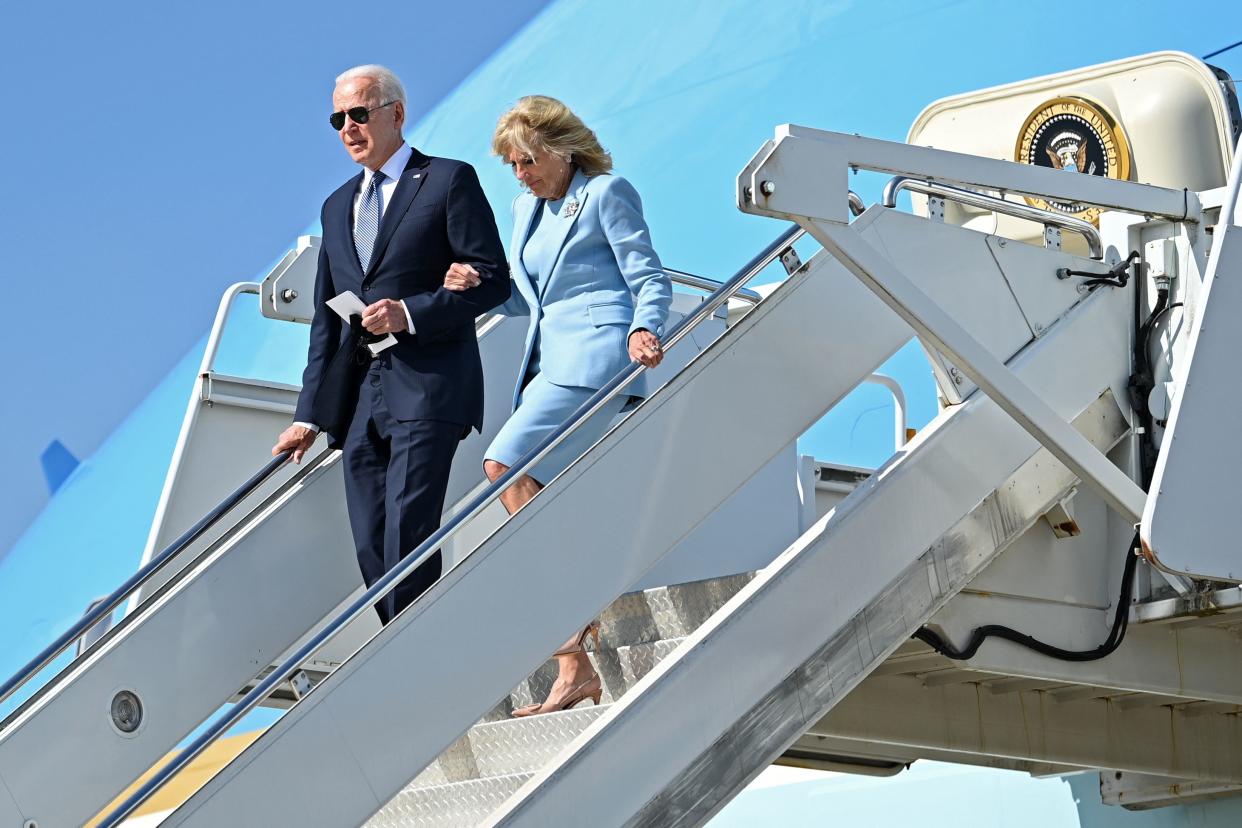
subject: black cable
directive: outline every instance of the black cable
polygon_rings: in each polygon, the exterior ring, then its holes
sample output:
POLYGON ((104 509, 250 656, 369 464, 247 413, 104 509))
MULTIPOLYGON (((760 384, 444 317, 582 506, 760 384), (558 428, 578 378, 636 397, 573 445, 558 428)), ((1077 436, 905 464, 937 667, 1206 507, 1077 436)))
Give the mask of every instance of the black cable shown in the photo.
POLYGON ((1058 268, 1056 274, 1059 279, 1065 279, 1076 276, 1085 277, 1082 284, 1091 289, 1104 285, 1115 287, 1124 287, 1128 284, 1131 266, 1139 260, 1140 254, 1136 251, 1132 251, 1125 260, 1120 262, 1104 274, 1088 271, 1073 270, 1066 268, 1058 268))
MULTIPOLYGON (((1142 353, 1146 362, 1145 375, 1149 384, 1145 394, 1149 394, 1154 387, 1154 371, 1151 366, 1150 359, 1150 341, 1151 335, 1161 318, 1175 309, 1183 307, 1183 302, 1168 304, 1161 307, 1162 302, 1158 298, 1157 307, 1153 311, 1146 324, 1142 336, 1142 353)), ((1144 444, 1148 451, 1149 457, 1144 459, 1144 466, 1145 474, 1149 477, 1154 471, 1155 457, 1154 438, 1150 436, 1144 444)), ((1146 425, 1151 435, 1151 425, 1158 425, 1163 428, 1167 423, 1167 418, 1161 419, 1153 418, 1147 405, 1147 396, 1144 395, 1144 411, 1146 415, 1146 425)), ((1168 290, 1162 291, 1167 302, 1168 290)))
POLYGON ((1231 50, 1239 46, 1242 46, 1242 39, 1236 42, 1227 46, 1204 55, 1201 59, 1206 60, 1231 50))
MULTIPOLYGON (((1151 313, 1141 327, 1134 340, 1133 355, 1134 371, 1129 378, 1128 390, 1131 407, 1148 438, 1140 442, 1140 462, 1145 480, 1149 469, 1153 469, 1156 453, 1150 438, 1152 423, 1148 401, 1149 395, 1154 386, 1154 376, 1151 364, 1149 348, 1150 332, 1156 320, 1167 310, 1169 292, 1168 288, 1159 288, 1157 294, 1156 303, 1151 313)), ((1136 303, 1139 294, 1136 290, 1136 303)))
POLYGON ((1156 303, 1136 338, 1134 354, 1135 371, 1131 376, 1128 389, 1132 408, 1144 427, 1145 439, 1140 442, 1140 460, 1145 489, 1153 476, 1158 453, 1154 441, 1154 425, 1165 426, 1168 419, 1154 419, 1149 406, 1149 397, 1155 386, 1154 371, 1151 360, 1151 336, 1162 318, 1175 309, 1183 307, 1183 302, 1168 304, 1169 291, 1167 287, 1158 290, 1156 303))
POLYGON ((1110 633, 1103 643, 1094 649, 1083 651, 1068 650, 1053 646, 1011 628, 1001 625, 986 625, 974 629, 966 646, 959 650, 937 633, 926 627, 916 630, 912 637, 926 643, 941 655, 954 660, 964 660, 972 658, 985 640, 991 637, 1001 638, 1026 647, 1044 655, 1064 661, 1081 662, 1102 659, 1116 650, 1123 641, 1128 624, 1129 610, 1133 592, 1133 577, 1138 558, 1135 549, 1140 541, 1137 532, 1128 553, 1122 576, 1121 591, 1110 633))
POLYGON ((1184 303, 1179 302, 1170 304, 1163 308, 1158 312, 1154 312, 1150 318, 1144 341, 1144 349, 1149 348, 1150 336, 1152 331, 1161 317, 1175 309, 1184 307, 1184 303))

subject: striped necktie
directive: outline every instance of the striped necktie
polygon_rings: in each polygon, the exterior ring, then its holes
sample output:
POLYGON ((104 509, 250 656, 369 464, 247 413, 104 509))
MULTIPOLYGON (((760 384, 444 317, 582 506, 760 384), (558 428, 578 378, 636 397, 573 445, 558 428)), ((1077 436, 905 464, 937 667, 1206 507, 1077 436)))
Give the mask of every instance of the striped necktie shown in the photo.
POLYGON ((360 265, 364 274, 368 271, 381 221, 381 201, 379 189, 385 176, 382 172, 377 171, 373 174, 359 206, 354 229, 355 245, 360 265))

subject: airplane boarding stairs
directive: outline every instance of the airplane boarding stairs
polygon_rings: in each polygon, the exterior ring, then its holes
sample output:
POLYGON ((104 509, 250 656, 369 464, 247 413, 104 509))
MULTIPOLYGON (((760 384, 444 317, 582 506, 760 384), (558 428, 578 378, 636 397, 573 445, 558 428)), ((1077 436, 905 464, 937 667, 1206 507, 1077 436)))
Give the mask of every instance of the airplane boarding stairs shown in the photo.
MULTIPOLYGON (((56 674, 33 692, 11 680, 5 686, 20 702, 0 723, 0 813, 46 825, 77 825, 86 822, 211 714, 243 693, 362 588, 345 513, 340 455, 317 444, 299 469, 276 458, 237 490, 228 472, 263 456, 292 413, 297 389, 220 373, 214 358, 239 296, 262 291, 245 282, 226 291, 190 403, 142 570, 45 652, 47 666, 22 671, 27 680, 54 669, 56 674), (54 656, 88 630, 105 632, 68 664, 54 656), (111 626, 112 610, 132 595, 129 614, 111 626), (132 706, 111 707, 124 696, 132 706), (205 511, 209 517, 188 525, 205 511)), ((489 383, 487 429, 462 443, 449 485, 448 503, 465 501, 478 487, 483 449, 503 422, 526 320, 482 319, 478 336, 489 383)), ((368 612, 265 701, 269 706, 286 707, 379 629, 374 615, 368 612)), ((313 278, 316 247, 305 240, 274 272, 283 290, 311 291, 290 281, 300 268, 302 278, 313 278)), ((671 374, 724 328, 724 309, 702 321, 682 354, 673 355, 660 374, 671 374)), ((462 553, 460 547, 484 536, 504 518, 499 507, 479 517, 454 545, 445 546, 446 568, 462 553)), ((699 304, 699 297, 679 292, 670 315, 676 320, 699 304)))
MULTIPOLYGON (((564 824, 588 802, 602 814, 622 814, 636 806, 605 790, 618 775, 616 750, 647 769, 677 742, 688 739, 700 755, 657 796, 651 789, 630 792, 647 800, 634 824, 699 824, 773 761, 860 677, 859 641, 880 660, 905 638, 906 627, 935 608, 1073 487, 1076 478, 1041 450, 951 530, 955 537, 926 551, 859 616, 769 690, 757 706, 740 712, 736 704, 720 706, 719 689, 688 690, 687 682, 719 683, 724 672, 730 676, 727 698, 736 694, 735 668, 750 669, 755 660, 751 651, 729 653, 704 664, 705 636, 752 634, 721 630, 726 617, 755 602, 742 594, 711 618, 703 617, 752 580, 742 576, 655 590, 616 604, 602 615, 602 645, 592 656, 606 688, 601 705, 525 719, 507 719, 509 710, 545 696, 556 673, 549 664, 520 685, 366 823, 373 828, 494 824, 564 824), (707 716, 723 727, 714 741, 700 737, 707 716), (667 687, 670 671, 693 671, 694 677, 676 677, 677 687, 667 687), (643 731, 627 735, 628 745, 617 745, 616 735, 636 725, 643 731), (597 763, 582 777, 574 765, 581 761, 597 763), (639 710, 627 707, 631 691, 639 710), (967 549, 974 560, 961 566, 967 549)), ((1102 449, 1125 434, 1125 422, 1112 400, 1101 396, 1076 421, 1102 449)), ((776 564, 786 592, 807 572, 793 572, 785 557, 818 555, 831 568, 831 557, 821 551, 823 528, 816 527, 776 564)), ((822 610, 823 593, 811 596, 805 615, 767 622, 789 639, 807 636, 806 617, 822 610)), ((839 764, 856 771, 867 766, 854 757, 804 751, 791 759, 814 757, 821 767, 839 764)), ((784 595, 762 600, 796 612, 784 595)), ((874 768, 902 768, 901 762, 874 762, 874 768)), ((770 573, 762 571, 754 579, 767 582, 770 573)))
MULTIPOLYGON (((519 513, 468 554, 421 599, 295 704, 289 713, 167 820, 168 825, 266 824, 291 817, 312 825, 360 824, 384 806, 441 755, 491 710, 560 641, 632 587, 749 486, 776 456, 910 337, 910 327, 827 252, 821 252, 743 317, 519 513)), ((568 715, 595 720, 551 770, 513 764, 503 784, 527 788, 495 818, 524 823, 578 798, 555 793, 582 768, 630 769, 605 812, 621 821, 702 820, 910 635, 1024 529, 1078 482, 990 398, 977 394, 950 408, 839 508, 829 513, 697 631, 647 641, 617 637, 607 656, 636 675, 669 648, 676 652, 606 711, 568 715)), ((1043 250, 876 207, 848 227, 932 296, 944 301, 966 295, 954 318, 992 358, 1008 365, 1093 451, 1106 450, 1129 431, 1119 406, 1128 377, 1134 302, 1131 289, 1086 291, 1047 276, 1058 269, 1102 266, 1058 250, 1043 250)), ((64 755, 76 793, 54 803, 54 786, 36 781, 51 746, 63 751, 65 731, 128 746, 155 732, 169 746, 214 707, 184 714, 170 678, 195 669, 187 658, 161 673, 151 663, 185 648, 253 653, 254 635, 280 629, 286 642, 248 659, 250 677, 324 621, 324 612, 252 596, 241 602, 220 584, 247 585, 220 550, 209 550, 212 567, 152 602, 151 619, 161 612, 191 629, 204 613, 211 619, 212 637, 189 641, 171 624, 158 638, 148 620, 77 666, 76 678, 0 735, 1 808, 31 820, 12 792, 44 791, 44 814, 62 813, 81 787, 108 796, 159 758, 149 752, 100 769, 100 755, 64 755), (118 734, 96 708, 134 679, 137 670, 152 714, 135 734, 118 734), (48 721, 37 739, 31 724, 59 698, 79 724, 48 721)), ((279 521, 280 503, 270 503, 252 533, 272 532, 264 547, 301 539, 314 544, 315 522, 279 521)), ((219 705, 242 683, 197 673, 188 689, 219 705)), ((421 777, 424 801, 472 779, 421 777)), ((113 826, 152 791, 149 784, 104 820, 113 826)), ((547 724, 489 722, 491 732, 546 727, 567 719, 545 717, 547 724)), ((43 817, 43 824, 77 824, 95 813, 74 801, 77 817, 43 817)), ((311 490, 324 475, 308 471, 290 486, 311 490)), ((287 560, 266 577, 289 577, 287 560)))
MULTIPOLYGON (((360 824, 393 800, 390 824, 407 824, 401 811, 413 800, 434 804, 469 787, 490 789, 490 806, 533 770, 521 764, 487 782, 450 777, 451 748, 462 754, 462 737, 560 641, 610 604, 735 490, 909 338, 910 328, 825 252, 800 269, 378 635, 164 822, 168 825, 212 825, 294 819, 308 825, 360 824), (439 757, 442 761, 405 792, 401 790, 439 757)), ((573 761, 560 756, 499 819, 532 824, 568 824, 585 794, 610 820, 662 823, 677 813, 696 824, 887 655, 1077 481, 991 399, 978 395, 947 411, 842 505, 825 517, 608 711, 577 711, 539 723, 483 722, 466 739, 490 733, 594 722, 573 745, 573 761), (559 796, 561 782, 590 767, 590 782, 559 796), (606 795, 621 768, 626 782, 606 795)), ((1073 420, 1089 445, 1105 451, 1129 431, 1115 401, 1128 373, 1132 299, 1125 289, 1082 294, 1069 285, 1042 284, 1038 307, 1026 306, 1042 333, 991 324, 1000 315, 1017 312, 1013 286, 1062 266, 1081 268, 1094 264, 1065 253, 1017 245, 998 256, 990 237, 874 207, 850 229, 891 252, 924 289, 941 296, 967 290, 981 300, 962 307, 958 321, 1019 374, 1065 422, 1073 420), (1083 349, 1097 356, 1067 378, 1062 366, 1083 349)))
MULTIPOLYGON (((237 484, 217 476, 254 457, 287 420, 297 391, 216 372, 210 343, 148 549, 179 549, 174 565, 144 583, 127 616, 0 723, 0 823, 37 827, 121 823, 257 703, 290 710, 162 822, 167 825, 437 825, 701 825, 773 759, 896 770, 916 758, 942 758, 1047 773, 1115 768, 1115 797, 1181 780, 1210 793, 1242 791, 1242 642, 1236 565, 1225 521, 1238 442, 1219 433, 1219 411, 1237 408, 1235 298, 1225 279, 1212 288, 1214 326, 1203 326, 1209 285, 1242 261, 1233 221, 1241 178, 1237 156, 1225 194, 1176 178, 1158 187, 966 154, 784 125, 740 174, 736 195, 742 211, 794 222, 825 248, 801 266, 788 233, 689 316, 720 324, 726 297, 779 255, 790 277, 718 337, 680 322, 655 392, 511 520, 501 521, 495 487, 477 483, 481 434, 459 451, 444 529, 405 564, 444 544, 446 575, 392 624, 379 630, 369 609, 392 575, 361 596, 343 514, 339 457, 325 452, 298 470, 268 465, 210 525, 169 546, 174 535, 237 484), (840 502, 809 517, 805 485, 797 532, 769 530, 796 509, 795 495, 770 483, 802 434, 914 334, 923 340, 945 405, 939 416, 840 502), (594 616, 604 620, 603 646, 591 655, 605 681, 604 704, 521 721, 507 718, 514 706, 542 697, 553 675, 546 653, 594 616), (983 621, 1006 621, 1069 647, 1093 648, 1114 616, 1135 622, 1123 648, 1100 662, 1050 657, 997 641, 952 661, 909 636, 925 627, 958 644, 983 621), (1189 350, 1169 324, 1158 347, 1169 418, 1144 421, 1131 393, 1148 341, 1136 335, 1176 298, 1193 330, 1189 350), (849 221, 846 183, 857 171, 895 174, 882 203, 849 221), (1138 517, 1145 558, 1133 607, 1115 596, 1138 517), (145 784, 132 781, 228 701, 237 702, 145 784), (1099 226, 1038 207, 1026 197, 1102 209, 1099 226), (1109 270, 1132 249, 1163 267, 1163 283, 1141 270, 1109 270), (927 198, 926 218, 891 210, 902 187, 927 198), (1006 220, 954 227, 953 201, 1006 220), (1134 483, 1160 447, 1151 498, 1134 483), (129 783, 111 812, 92 820, 129 783)), ((256 290, 265 316, 307 322, 315 243, 307 237, 256 290)), ((513 373, 491 363, 516 326, 479 326, 491 407, 508 397, 490 384, 513 373)), ((617 394, 640 369, 631 366, 597 395, 617 394)))

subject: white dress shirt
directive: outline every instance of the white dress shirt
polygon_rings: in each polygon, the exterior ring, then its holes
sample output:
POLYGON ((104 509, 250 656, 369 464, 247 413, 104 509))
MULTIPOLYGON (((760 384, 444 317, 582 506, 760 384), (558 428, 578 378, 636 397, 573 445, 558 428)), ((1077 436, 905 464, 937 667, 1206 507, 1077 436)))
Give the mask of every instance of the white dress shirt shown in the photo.
MULTIPOLYGON (((381 222, 384 214, 393 197, 401 176, 412 155, 412 149, 403 143, 380 169, 385 176, 379 187, 381 222)), ((353 200, 353 228, 356 233, 357 218, 364 194, 370 185, 374 172, 364 167, 362 180, 353 200)), ((415 327, 408 307, 401 301, 407 320, 407 331, 411 334, 415 333, 415 327)), ((297 422, 293 424, 305 427, 317 432, 319 428, 316 424, 305 422, 297 422)))

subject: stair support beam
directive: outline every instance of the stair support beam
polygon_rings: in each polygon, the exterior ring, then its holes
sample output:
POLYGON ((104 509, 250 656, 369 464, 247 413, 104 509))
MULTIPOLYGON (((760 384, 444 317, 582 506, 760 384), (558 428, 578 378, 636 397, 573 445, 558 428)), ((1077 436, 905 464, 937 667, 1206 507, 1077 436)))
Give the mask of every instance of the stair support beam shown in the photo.
POLYGON ((1147 495, 1130 477, 1098 451, 974 337, 951 315, 857 233, 846 226, 801 217, 799 223, 931 346, 951 359, 964 374, 1098 494, 1129 523, 1139 522, 1147 495))
MULTIPOLYGON (((988 397, 977 395, 942 415, 755 579, 561 754, 554 766, 536 775, 490 822, 494 826, 569 824, 582 799, 631 826, 702 825, 883 660, 990 561, 1078 482, 1077 477, 1031 438, 988 397), (619 784, 616 769, 642 767, 619 784)), ((1015 360, 1015 369, 1059 407, 1060 417, 1088 410, 1076 423, 1094 436, 1087 442, 1093 451, 1107 450, 1129 430, 1110 392, 1092 403, 1109 378, 1084 372, 1068 377, 1059 369, 1080 347, 1094 348, 1125 364, 1129 341, 1103 321, 1125 311, 1124 297, 1098 295, 1071 311, 1064 323, 1075 335, 1045 337, 1015 360)))
POLYGON ((972 764, 986 758, 1078 766, 1173 777, 1200 782, 1242 784, 1242 717, 1227 714, 1195 715, 1171 706, 1132 706, 1107 698, 1056 701, 1047 691, 1031 690, 992 695, 971 684, 928 688, 912 676, 869 677, 834 709, 806 730, 805 740, 818 736, 888 747, 895 753, 928 749, 961 755, 972 764))

